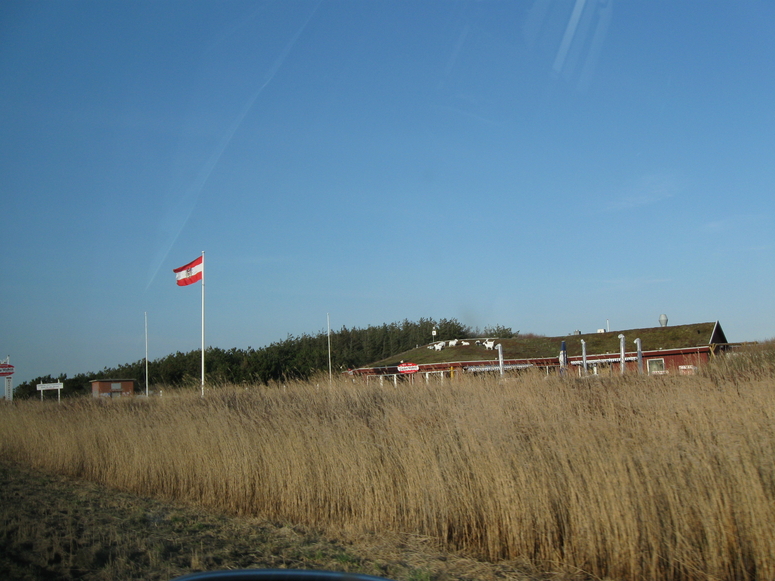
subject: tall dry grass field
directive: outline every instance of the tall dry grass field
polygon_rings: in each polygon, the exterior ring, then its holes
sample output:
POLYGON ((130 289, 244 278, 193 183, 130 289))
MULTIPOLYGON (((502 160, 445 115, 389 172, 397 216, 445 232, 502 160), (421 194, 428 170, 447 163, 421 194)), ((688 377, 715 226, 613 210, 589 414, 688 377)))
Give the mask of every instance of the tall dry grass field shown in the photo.
POLYGON ((531 375, 506 380, 471 378, 436 383, 379 387, 347 380, 271 387, 223 388, 207 391, 204 400, 195 392, 129 401, 26 401, 0 407, 0 458, 142 494, 183 499, 230 511, 345 531, 401 531, 433 536, 451 548, 464 549, 487 559, 525 559, 545 569, 579 570, 600 578, 645 579, 775 579, 775 361, 770 350, 732 357, 694 377, 618 377, 579 381, 531 375))

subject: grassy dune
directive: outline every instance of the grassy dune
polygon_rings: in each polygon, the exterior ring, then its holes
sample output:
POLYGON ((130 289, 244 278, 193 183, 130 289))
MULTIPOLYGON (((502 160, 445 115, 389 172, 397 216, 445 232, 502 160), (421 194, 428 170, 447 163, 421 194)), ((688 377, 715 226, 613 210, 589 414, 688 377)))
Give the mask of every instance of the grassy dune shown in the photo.
POLYGON ((544 570, 578 571, 598 578, 655 579, 767 579, 775 577, 775 363, 771 345, 722 360, 697 377, 615 377, 584 380, 525 375, 515 378, 462 378, 453 382, 382 387, 344 380, 246 388, 220 387, 200 398, 194 390, 134 401, 26 401, 0 407, 0 458, 140 494, 187 500, 239 514, 297 523, 330 531, 398 531, 435 537, 441 544, 492 560, 525 560, 544 570))

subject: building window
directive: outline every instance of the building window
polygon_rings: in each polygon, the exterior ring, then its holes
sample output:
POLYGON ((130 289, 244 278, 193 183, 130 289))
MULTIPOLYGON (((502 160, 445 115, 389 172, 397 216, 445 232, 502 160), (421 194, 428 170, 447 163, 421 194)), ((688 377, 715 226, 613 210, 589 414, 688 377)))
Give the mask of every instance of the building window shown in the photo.
POLYGON ((664 363, 664 359, 660 358, 658 359, 651 359, 647 360, 648 372, 649 375, 660 375, 667 374, 664 363))
POLYGON ((121 391, 121 383, 119 382, 115 382, 117 383, 111 383, 111 391, 121 391))

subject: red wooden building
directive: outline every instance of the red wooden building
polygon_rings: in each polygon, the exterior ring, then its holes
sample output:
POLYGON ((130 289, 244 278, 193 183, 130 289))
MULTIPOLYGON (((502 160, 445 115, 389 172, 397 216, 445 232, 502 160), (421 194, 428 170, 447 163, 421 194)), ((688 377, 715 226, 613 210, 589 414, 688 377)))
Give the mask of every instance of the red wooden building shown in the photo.
MULTIPOLYGON (((679 374, 693 374, 697 368, 728 348, 729 343, 718 321, 696 324, 635 329, 585 334, 577 333, 564 337, 527 336, 493 340, 502 348, 504 372, 537 367, 548 372, 557 372, 562 368, 568 373, 577 375, 619 373, 640 373, 652 375, 679 374), (564 343, 565 357, 560 355, 564 343), (625 347, 622 358, 622 341, 625 347)), ((499 372, 501 368, 497 350, 486 349, 484 340, 466 339, 440 349, 430 349, 434 345, 423 346, 367 367, 351 370, 351 374, 358 376, 389 376, 394 380, 407 375, 397 368, 404 361, 412 361, 421 376, 439 375, 443 377, 463 373, 499 372)))
POLYGON ((112 398, 133 396, 135 379, 99 379, 91 381, 92 391, 92 397, 96 398, 103 397, 112 398))

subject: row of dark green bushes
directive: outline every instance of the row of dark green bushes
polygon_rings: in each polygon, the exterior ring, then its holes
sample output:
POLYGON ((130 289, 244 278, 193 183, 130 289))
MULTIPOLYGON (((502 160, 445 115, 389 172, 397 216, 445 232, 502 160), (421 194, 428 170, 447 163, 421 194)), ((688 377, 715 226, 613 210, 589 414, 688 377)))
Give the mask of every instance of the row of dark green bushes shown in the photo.
MULTIPOLYGON (((314 335, 291 336, 262 348, 232 349, 207 348, 205 358, 206 383, 211 385, 248 383, 254 384, 296 379, 307 379, 317 373, 328 370, 328 333, 324 330, 314 335)), ((364 328, 343 328, 331 332, 331 364, 334 372, 338 373, 378 361, 432 341, 432 330, 436 329, 435 340, 444 340, 484 335, 506 338, 515 335, 510 328, 501 326, 487 327, 481 331, 463 324, 455 319, 421 319, 415 323, 408 320, 364 328)), ((36 378, 16 387, 15 398, 38 397, 37 383, 63 382, 62 396, 80 395, 90 393, 90 380, 109 378, 136 379, 138 389, 145 385, 145 359, 94 372, 81 373, 69 378, 63 374, 56 377, 49 375, 36 378)), ((201 372, 201 353, 198 349, 186 353, 178 352, 148 362, 148 381, 150 385, 180 386, 198 384, 201 372)))

